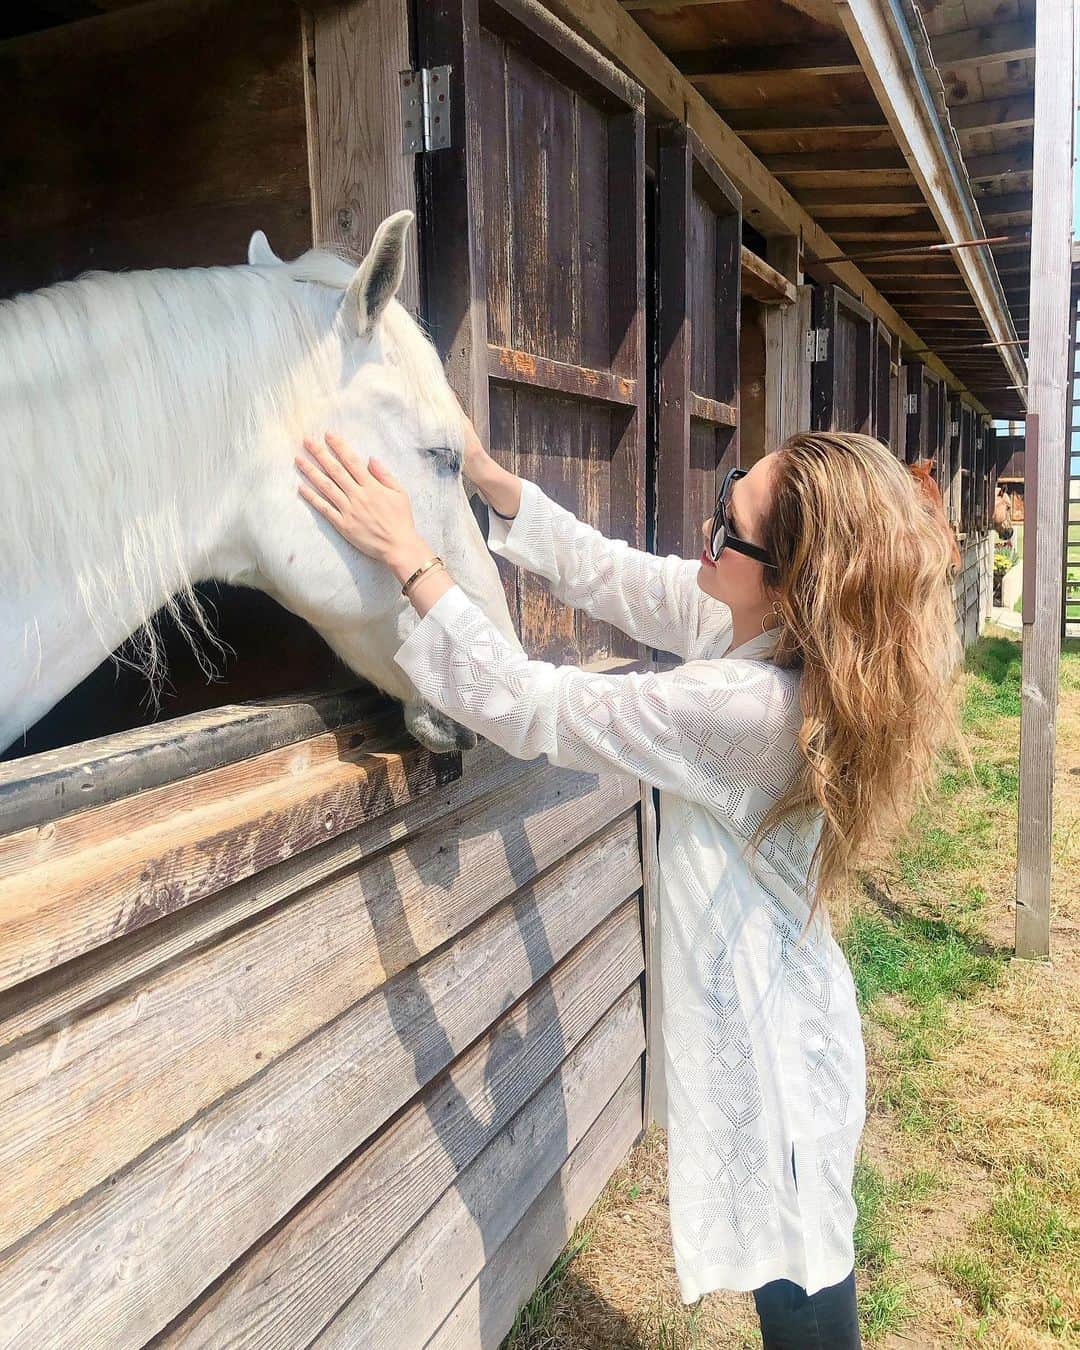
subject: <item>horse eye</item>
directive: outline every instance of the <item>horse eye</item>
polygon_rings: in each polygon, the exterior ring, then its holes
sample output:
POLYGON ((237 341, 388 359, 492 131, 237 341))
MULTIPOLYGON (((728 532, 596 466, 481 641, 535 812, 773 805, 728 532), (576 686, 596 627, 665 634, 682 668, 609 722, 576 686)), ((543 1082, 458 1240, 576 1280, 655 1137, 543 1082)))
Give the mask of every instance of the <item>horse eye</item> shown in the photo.
POLYGON ((426 447, 424 452, 435 459, 439 467, 445 472, 456 475, 460 473, 462 465, 461 453, 453 447, 444 446, 439 447, 426 447))

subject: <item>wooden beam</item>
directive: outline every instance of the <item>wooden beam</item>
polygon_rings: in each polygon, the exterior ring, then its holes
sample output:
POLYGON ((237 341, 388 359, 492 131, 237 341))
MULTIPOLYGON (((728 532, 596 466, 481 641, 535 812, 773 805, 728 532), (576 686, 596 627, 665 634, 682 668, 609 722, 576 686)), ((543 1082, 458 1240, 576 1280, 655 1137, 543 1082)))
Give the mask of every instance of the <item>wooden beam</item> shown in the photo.
POLYGON ((869 261, 863 264, 865 271, 872 277, 883 279, 907 277, 931 277, 937 280, 950 280, 962 286, 962 279, 951 261, 942 258, 922 257, 916 255, 908 258, 892 260, 869 261))
POLYGON ((1033 314, 1031 328, 1026 464, 1029 483, 1025 552, 1016 931, 1016 956, 1046 959, 1050 952, 1053 803, 1063 592, 1062 560, 1067 442, 1067 400, 1071 392, 1071 245, 1075 20, 1072 0, 1040 0, 1037 11, 1037 61, 1040 74, 1036 89, 1034 199, 1031 246, 1033 314))
POLYGON ((855 132, 879 130, 888 126, 887 122, 877 103, 857 104, 845 104, 841 106, 817 106, 805 103, 794 105, 772 103, 755 107, 724 110, 724 120, 738 132, 786 132, 793 135, 806 130, 829 130, 855 132))
POLYGON ((964 285, 962 279, 957 276, 929 276, 923 277, 904 276, 889 280, 886 284, 890 292, 894 294, 933 292, 968 297, 970 293, 964 285))
MULTIPOLYGON (((837 0, 844 28, 859 54, 866 76, 888 118, 903 156, 924 195, 946 241, 952 244, 983 237, 968 178, 942 129, 936 105, 931 98, 905 21, 890 0, 837 0)), ((985 246, 958 249, 954 255, 957 269, 974 300, 992 341, 1008 341, 1016 336, 999 280, 985 246)), ((1003 348, 1005 365, 1017 385, 1026 383, 1025 365, 1016 347, 1003 348)))
POLYGON ((950 119, 958 132, 972 132, 990 129, 999 130, 1033 125, 1034 116, 1034 90, 1030 92, 996 99, 954 105, 950 109, 950 119))
POLYGON ((983 221, 997 226, 1006 225, 1025 225, 1030 223, 1032 216, 1032 210, 1030 204, 1025 208, 1015 208, 1011 210, 998 208, 981 212, 983 221))
POLYGON ((1033 167, 1033 148, 1029 146, 1021 146, 1010 150, 965 157, 965 165, 969 178, 973 181, 1004 177, 1014 174, 1031 172, 1033 167))
POLYGON ((902 304, 902 311, 906 314, 926 315, 952 319, 956 318, 971 319, 975 321, 980 321, 977 311, 972 304, 962 306, 958 305, 940 304, 930 301, 920 302, 916 301, 902 304))
MULTIPOLYGON (((745 4, 745 0, 621 0, 622 7, 626 10, 632 12, 650 11, 658 13, 671 13, 679 10, 724 4, 745 4)), ((787 8, 801 12, 828 26, 835 25, 835 13, 833 7, 833 0, 786 0, 787 8)))
POLYGON ((832 177, 841 174, 905 169, 907 166, 901 151, 890 148, 857 151, 819 151, 767 154, 761 157, 771 173, 786 177, 797 176, 801 177, 812 176, 826 182, 832 177))
MULTIPOLYGON (((766 235, 792 235, 802 238, 804 255, 825 257, 840 252, 831 237, 740 139, 702 94, 680 76, 674 65, 616 0, 546 0, 547 7, 599 48, 645 87, 648 106, 656 113, 687 122, 740 189, 746 221, 766 235)), ((827 277, 846 286, 895 334, 911 346, 922 345, 917 335, 853 263, 828 264, 827 277)), ((935 355, 925 362, 935 373, 955 385, 963 385, 935 355)), ((791 0, 793 7, 803 10, 807 0, 791 0)), ((827 0, 830 14, 834 0, 827 0)))
POLYGON ((951 70, 963 67, 1030 58, 1034 55, 1035 27, 1033 19, 1023 20, 987 25, 961 30, 931 38, 931 47, 935 64, 942 70, 951 70))
POLYGON ((608 370, 598 370, 558 361, 520 350, 488 344, 488 375, 492 380, 529 385, 573 397, 621 406, 635 406, 637 399, 637 383, 634 379, 615 374, 608 370))
POLYGON ((734 405, 722 402, 691 392, 689 396, 689 414, 691 418, 717 426, 733 428, 738 424, 738 410, 734 405))
POLYGON ((766 304, 786 306, 796 303, 796 286, 780 272, 744 245, 740 254, 742 292, 766 304))
POLYGON ((978 195, 975 199, 981 214, 985 220, 988 212, 1013 212, 1031 209, 1032 197, 1031 193, 1023 191, 1000 193, 986 193, 978 195))
POLYGON ((742 0, 620 0, 623 8, 631 12, 650 11, 660 13, 670 12, 681 9, 699 7, 706 5, 730 3, 740 3, 742 0))
POLYGON ((933 218, 891 216, 883 219, 873 215, 862 217, 845 217, 835 220, 830 227, 836 240, 864 239, 878 242, 883 250, 894 242, 905 245, 922 242, 934 243, 940 240, 941 232, 933 218))
POLYGON ((925 209, 925 201, 918 187, 897 185, 884 187, 803 189, 798 192, 798 201, 818 218, 833 216, 883 214, 905 208, 925 209))
POLYGON ((808 75, 836 75, 857 74, 860 70, 858 60, 849 43, 842 38, 823 41, 769 44, 761 45, 719 44, 710 48, 673 53, 671 58, 679 72, 689 78, 755 73, 792 72, 808 75))

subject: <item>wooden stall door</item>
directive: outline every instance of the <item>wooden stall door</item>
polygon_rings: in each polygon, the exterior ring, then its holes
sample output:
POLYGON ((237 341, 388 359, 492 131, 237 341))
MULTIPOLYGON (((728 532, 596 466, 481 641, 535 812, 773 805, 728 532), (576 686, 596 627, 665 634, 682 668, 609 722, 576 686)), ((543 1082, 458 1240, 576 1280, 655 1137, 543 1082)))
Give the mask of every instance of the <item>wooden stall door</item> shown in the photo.
POLYGON ((980 416, 977 425, 975 448, 974 489, 974 528, 981 533, 986 530, 989 524, 988 495, 989 474, 988 469, 989 420, 980 416))
POLYGON ((815 346, 812 377, 812 427, 817 430, 870 433, 872 428, 873 315, 866 308, 839 287, 826 286, 815 290, 813 318, 815 346))
MULTIPOLYGON (((451 148, 424 156, 421 240, 425 313, 452 382, 488 439, 493 456, 607 535, 645 547, 644 190, 642 90, 542 8, 525 0, 441 0, 416 7, 417 35, 423 66, 453 66, 451 148)), ((553 661, 580 664, 613 654, 640 655, 637 645, 608 626, 556 603, 540 581, 498 563, 521 640, 530 653, 553 661)))
POLYGON ((965 406, 962 410, 960 446, 960 529, 965 535, 973 530, 972 516, 973 506, 974 452, 976 415, 973 409, 965 406))
POLYGON ((873 345, 873 377, 874 385, 873 434, 896 454, 896 406, 897 392, 894 367, 894 356, 896 340, 890 330, 879 321, 875 321, 873 345))
POLYGON ((937 472, 945 439, 945 427, 944 423, 947 388, 938 377, 923 369, 923 394, 922 405, 920 457, 931 459, 937 472))
POLYGON ((739 379, 741 197, 691 129, 679 124, 663 128, 659 136, 657 186, 659 435, 656 475, 657 523, 656 552, 694 558, 700 550, 700 522, 712 511, 722 475, 736 462, 739 379))
POLYGON ((957 526, 959 499, 959 461, 961 414, 962 405, 959 399, 950 398, 947 403, 945 437, 941 460, 939 482, 945 513, 950 522, 957 526))
POLYGON ((913 463, 922 456, 924 441, 924 427, 926 396, 924 373, 926 369, 920 361, 904 362, 901 369, 902 409, 902 420, 904 431, 904 458, 906 462, 913 463))

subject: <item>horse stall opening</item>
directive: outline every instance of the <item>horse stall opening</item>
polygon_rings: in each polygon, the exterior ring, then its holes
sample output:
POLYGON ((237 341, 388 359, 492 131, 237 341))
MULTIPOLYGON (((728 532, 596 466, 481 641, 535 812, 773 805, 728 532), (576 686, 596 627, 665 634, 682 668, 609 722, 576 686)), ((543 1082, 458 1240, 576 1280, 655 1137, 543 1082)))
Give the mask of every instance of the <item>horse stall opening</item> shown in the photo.
MULTIPOLYGON (((0 1321, 11 1344, 101 1346, 208 1344, 454 1346, 496 1343, 643 1127, 645 923, 655 930, 654 802, 633 780, 515 761, 486 741, 470 753, 435 754, 406 735, 399 706, 314 656, 305 668, 321 692, 296 695, 291 663, 272 699, 236 703, 242 681, 213 691, 230 704, 24 756, 0 767, 0 1147, 7 1201, 0 1216, 0 1321)), ((421 231, 404 289, 430 327, 453 382, 502 458, 609 534, 644 541, 644 101, 639 88, 529 0, 410 6, 403 0, 351 0, 306 11, 285 3, 163 0, 12 37, 0 50, 10 104, 4 164, 21 163, 22 193, 7 188, 7 291, 69 277, 83 268, 241 262, 250 231, 263 227, 283 255, 329 241, 358 258, 378 220, 398 206, 416 206, 421 231), (450 149, 403 157, 398 72, 409 65, 410 29, 426 65, 454 67, 450 149)), ((502 573, 529 654, 606 668, 633 669, 646 655, 605 626, 567 612, 530 579, 502 573)), ((268 666, 311 640, 276 610, 260 612, 252 658, 268 666)), ((695 386, 693 397, 734 400, 730 381, 695 386)))

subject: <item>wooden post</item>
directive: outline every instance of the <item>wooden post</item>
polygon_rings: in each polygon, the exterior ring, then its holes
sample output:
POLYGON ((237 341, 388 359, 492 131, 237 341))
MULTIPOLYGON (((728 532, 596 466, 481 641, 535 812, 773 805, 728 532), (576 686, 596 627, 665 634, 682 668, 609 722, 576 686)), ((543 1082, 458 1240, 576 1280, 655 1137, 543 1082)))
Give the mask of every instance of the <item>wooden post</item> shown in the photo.
POLYGON ((1037 444, 1026 452, 1027 469, 1036 471, 1039 491, 1026 528, 1025 569, 1033 568, 1030 612, 1024 612, 1016 927, 1015 950, 1019 958, 1047 958, 1050 951, 1052 822, 1062 603, 1062 545, 1066 453, 1071 249, 1071 193, 1073 162, 1074 21, 1072 0, 1040 0, 1036 15, 1036 69, 1033 198, 1031 238, 1029 413, 1037 422, 1037 444))
MULTIPOLYGON (((415 158, 401 154, 398 126, 400 115, 399 70, 409 68, 409 14, 406 0, 350 0, 301 12, 314 244, 341 249, 358 260, 365 255, 378 224, 400 209, 416 209, 415 158)), ((415 312, 419 302, 416 231, 410 233, 405 276, 397 298, 415 312)))
MULTIPOLYGON (((807 315, 797 299, 795 304, 772 307, 766 312, 765 431, 766 450, 773 449, 790 435, 809 428, 809 383, 803 353, 807 315), (805 386, 807 407, 804 416, 800 410, 800 390, 805 386)), ((803 284, 801 241, 797 234, 770 237, 767 242, 768 263, 798 288, 803 284)))
POLYGON ((640 800, 640 841, 643 876, 643 908, 642 919, 644 936, 646 1049, 643 1112, 643 1129, 654 1122, 666 1128, 667 1110, 662 1021, 662 999, 660 941, 660 917, 657 791, 643 782, 640 800))

